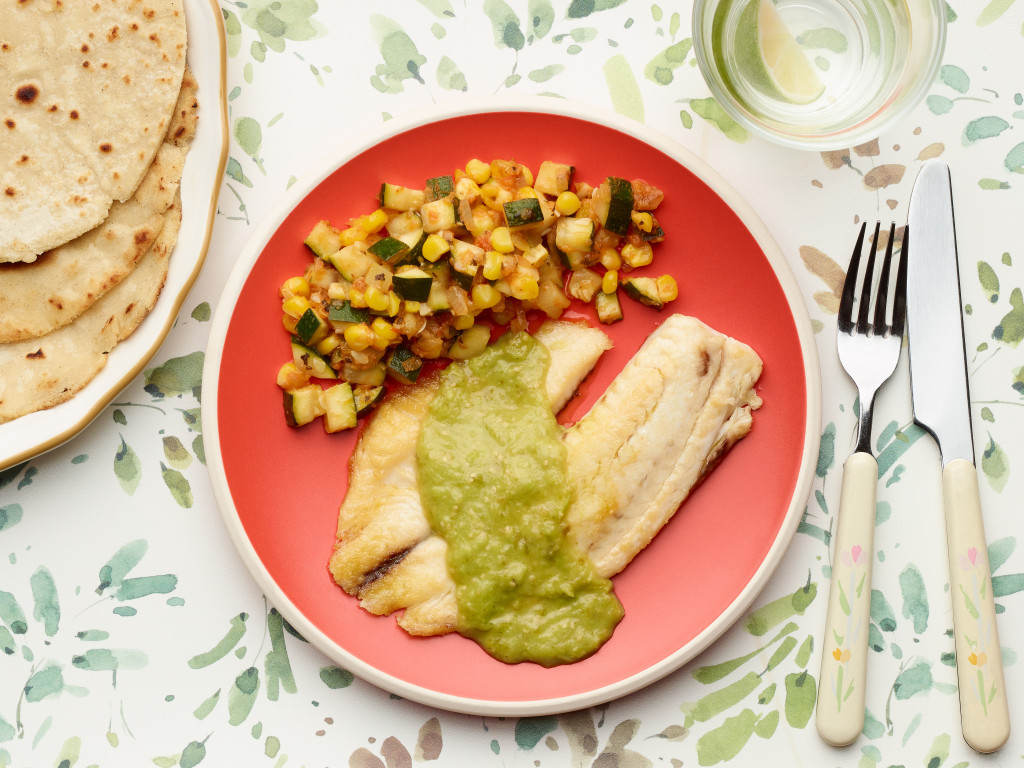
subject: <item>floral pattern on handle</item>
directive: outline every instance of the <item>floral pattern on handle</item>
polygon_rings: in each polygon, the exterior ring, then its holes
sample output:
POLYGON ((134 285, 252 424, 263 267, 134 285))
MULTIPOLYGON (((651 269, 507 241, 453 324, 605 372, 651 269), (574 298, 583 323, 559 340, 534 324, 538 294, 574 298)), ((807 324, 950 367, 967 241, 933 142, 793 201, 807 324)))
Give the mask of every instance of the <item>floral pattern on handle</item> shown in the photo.
POLYGON ((845 630, 842 635, 835 624, 830 628, 835 647, 832 651, 832 657, 840 663, 832 677, 832 691, 836 698, 837 711, 841 712, 843 703, 851 696, 857 683, 855 679, 843 680, 847 662, 853 657, 851 650, 863 629, 861 618, 855 625, 850 602, 852 598, 860 598, 866 583, 867 567, 867 555, 863 547, 858 544, 840 553, 839 558, 845 571, 846 581, 845 588, 842 576, 837 577, 840 607, 846 618, 845 630))
POLYGON ((995 629, 992 623, 983 621, 978 606, 985 600, 990 589, 990 577, 984 562, 978 559, 979 553, 977 547, 970 547, 959 559, 959 566, 963 574, 958 586, 966 611, 975 621, 973 638, 966 630, 962 631, 963 640, 971 650, 967 660, 976 670, 977 675, 972 686, 972 692, 981 704, 983 713, 988 714, 988 705, 997 694, 997 683, 994 679, 990 684, 986 675, 986 664, 991 647, 995 629))

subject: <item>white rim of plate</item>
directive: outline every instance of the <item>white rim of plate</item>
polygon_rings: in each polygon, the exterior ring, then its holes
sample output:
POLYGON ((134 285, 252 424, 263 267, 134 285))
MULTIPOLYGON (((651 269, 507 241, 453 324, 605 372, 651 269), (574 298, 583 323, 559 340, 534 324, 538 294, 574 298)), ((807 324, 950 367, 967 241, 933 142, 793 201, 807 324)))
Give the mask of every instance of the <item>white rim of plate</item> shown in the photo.
POLYGON ((188 29, 188 62, 200 88, 200 117, 195 138, 187 156, 180 187, 184 190, 194 187, 200 195, 182 195, 182 224, 170 262, 164 288, 151 311, 135 331, 112 349, 106 364, 86 386, 68 400, 51 408, 24 415, 0 426, 0 471, 16 466, 63 444, 81 433, 126 388, 154 357, 176 321, 179 312, 204 265, 211 239, 220 187, 228 154, 228 136, 226 102, 226 44, 222 16, 215 0, 184 0, 188 29), (190 223, 203 213, 203 204, 195 198, 206 194, 208 201, 202 226, 194 226, 190 223), (216 94, 216 101, 203 96, 211 86, 216 94), (212 108, 202 111, 206 103, 212 108))
POLYGON ((619 114, 571 101, 543 96, 470 98, 410 112, 399 116, 335 149, 302 178, 273 206, 252 234, 228 278, 211 325, 202 388, 209 396, 202 409, 204 443, 214 495, 231 539, 251 575, 266 596, 301 635, 326 656, 359 677, 387 691, 416 702, 459 713, 489 716, 537 716, 566 712, 602 704, 637 691, 668 675, 699 654, 739 619, 763 588, 781 561, 795 533, 809 495, 817 459, 821 414, 821 378, 813 330, 798 284, 782 252, 765 225, 738 193, 701 158, 657 131, 619 114), (780 530, 756 572, 730 605, 696 637, 667 657, 636 674, 612 684, 583 693, 555 698, 510 701, 465 698, 424 688, 378 670, 339 646, 302 613, 267 572, 246 533, 229 490, 220 450, 217 407, 221 355, 234 308, 250 272, 271 237, 296 205, 341 165, 387 139, 426 124, 450 118, 497 112, 520 112, 550 114, 596 123, 631 135, 673 158, 711 188, 743 222, 768 260, 787 298, 803 355, 807 398, 801 462, 796 485, 780 530))

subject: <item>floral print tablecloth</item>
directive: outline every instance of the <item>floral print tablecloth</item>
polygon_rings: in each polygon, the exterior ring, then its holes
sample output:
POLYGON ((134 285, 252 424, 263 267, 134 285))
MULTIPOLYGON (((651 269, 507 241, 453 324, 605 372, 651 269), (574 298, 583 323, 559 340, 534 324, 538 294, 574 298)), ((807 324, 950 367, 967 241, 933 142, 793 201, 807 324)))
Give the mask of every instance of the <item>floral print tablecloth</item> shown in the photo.
MULTIPOLYGON (((338 766, 399 768, 414 764, 519 766, 796 765, 957 767, 1019 764, 1023 756, 1024 553, 1020 549, 1024 448, 1024 192, 1024 2, 948 0, 949 38, 941 72, 918 110, 877 140, 834 153, 802 152, 776 147, 744 132, 712 101, 692 58, 689 3, 628 0, 394 0, 385 4, 299 0, 221 0, 228 54, 228 103, 231 143, 209 259, 164 346, 148 368, 79 437, 0 476, 0 766, 338 766), (558 716, 501 719, 449 714, 393 697, 334 665, 303 641, 254 587, 225 533, 209 486, 200 425, 201 375, 211 314, 241 246, 273 203, 328 150, 409 110, 471 96, 547 94, 608 108, 657 128, 704 158, 743 194, 780 243, 803 291, 821 357, 824 393, 821 445, 812 495, 785 561, 747 615, 695 661, 645 690, 602 707, 558 716), (863 735, 848 749, 827 748, 816 735, 813 720, 827 594, 841 467, 855 440, 855 392, 835 357, 835 313, 852 239, 860 219, 905 222, 911 186, 921 163, 936 156, 951 165, 956 203, 975 441, 1014 734, 1000 753, 984 757, 967 748, 960 733, 936 446, 912 421, 906 360, 878 399, 875 436, 880 470, 866 721, 863 735)), ((734 535, 723 510, 722 550, 734 535)))

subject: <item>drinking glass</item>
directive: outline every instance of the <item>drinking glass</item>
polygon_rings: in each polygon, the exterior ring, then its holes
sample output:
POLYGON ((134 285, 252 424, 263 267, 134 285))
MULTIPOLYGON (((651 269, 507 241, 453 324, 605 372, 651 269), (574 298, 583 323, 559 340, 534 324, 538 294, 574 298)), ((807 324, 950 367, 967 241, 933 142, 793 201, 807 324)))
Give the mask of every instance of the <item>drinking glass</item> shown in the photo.
POLYGON ((886 128, 902 118, 920 102, 937 76, 945 43, 947 10, 943 0, 702 0, 694 0, 693 37, 696 60, 716 100, 742 127, 787 146, 817 150, 848 148, 878 137, 886 128))

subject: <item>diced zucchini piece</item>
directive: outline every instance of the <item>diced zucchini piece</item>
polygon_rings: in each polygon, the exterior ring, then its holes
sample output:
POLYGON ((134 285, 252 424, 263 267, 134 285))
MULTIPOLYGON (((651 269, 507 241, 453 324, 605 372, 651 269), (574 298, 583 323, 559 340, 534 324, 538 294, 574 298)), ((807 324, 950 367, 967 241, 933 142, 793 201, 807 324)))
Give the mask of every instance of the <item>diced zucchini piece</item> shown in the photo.
POLYGON ((592 266, 600 261, 599 254, 593 251, 569 251, 562 253, 562 260, 565 265, 574 270, 585 268, 592 266))
POLYGON ((571 300, 565 294, 560 284, 547 279, 541 279, 539 286, 539 293, 534 302, 537 308, 543 311, 550 319, 556 319, 561 316, 563 310, 571 304, 571 300))
POLYGON ((528 197, 510 201, 502 204, 507 226, 511 228, 515 228, 543 223, 545 219, 545 214, 539 199, 532 197, 528 197))
POLYGON ((428 265, 425 269, 433 275, 433 280, 427 302, 427 306, 435 312, 443 311, 450 309, 450 303, 447 296, 447 289, 450 284, 450 266, 447 260, 428 265))
POLYGON ((600 196, 602 206, 606 196, 607 206, 606 210, 597 209, 602 225, 612 233, 623 236, 627 233, 631 220, 634 198, 632 186, 629 181, 618 177, 608 177, 601 185, 602 192, 600 196))
POLYGON ((454 202, 449 198, 445 198, 425 203, 420 208, 420 214, 423 224, 423 229, 427 234, 449 229, 453 229, 459 224, 454 202))
POLYGON ((471 265, 477 266, 483 263, 486 252, 483 248, 463 240, 455 239, 450 243, 450 253, 449 260, 453 268, 457 270, 469 273, 471 265))
POLYGON ((585 303, 589 303, 596 293, 600 291, 602 286, 602 276, 595 271, 585 267, 581 267, 572 271, 568 284, 568 293, 575 298, 585 303))
POLYGON ((355 405, 357 418, 362 418, 369 414, 371 410, 383 400, 387 393, 387 388, 381 385, 375 386, 358 385, 353 390, 353 397, 355 405))
POLYGON ((535 180, 534 187, 538 192, 554 197, 570 188, 574 172, 574 167, 570 165, 548 161, 543 161, 540 166, 535 180))
POLYGON ((337 374, 325 358, 313 349, 305 345, 296 337, 292 337, 291 345, 293 360, 300 369, 308 370, 313 377, 325 379, 337 379, 337 374))
POLYGON ((393 275, 392 282, 395 293, 401 298, 408 301, 424 302, 428 300, 433 282, 433 277, 422 269, 415 267, 407 267, 393 275))
POLYGON ((486 251, 482 248, 466 241, 455 239, 451 244, 449 260, 451 267, 451 278, 467 291, 472 286, 473 280, 479 267, 485 259, 486 251))
POLYGON ((483 352, 490 340, 491 331, 487 325, 478 323, 460 333, 453 342, 447 355, 453 359, 468 359, 476 356, 483 352))
POLYGON ((393 266, 397 267, 409 264, 417 264, 422 256, 423 246, 429 236, 428 233, 424 232, 422 228, 414 232, 398 238, 410 246, 408 252, 398 260, 391 262, 393 266))
POLYGON ((403 212, 396 215, 388 221, 385 227, 388 235, 402 240, 408 244, 407 237, 415 233, 417 238, 419 232, 422 231, 422 223, 417 209, 403 212))
POLYGON ((321 388, 314 384, 310 384, 294 390, 283 390, 283 404, 286 423, 292 427, 300 427, 311 422, 319 416, 324 415, 324 410, 320 396, 321 388))
POLYGON ((325 337, 329 329, 312 308, 308 308, 300 317, 295 326, 295 336, 304 344, 310 346, 314 346, 325 337))
POLYGON ((342 370, 344 380, 356 385, 361 385, 378 386, 383 385, 386 375, 385 363, 381 362, 368 369, 358 368, 347 362, 342 370))
POLYGON ((388 183, 382 183, 379 199, 382 206, 393 210, 406 211, 419 209, 425 201, 424 191, 420 189, 413 189, 388 183))
POLYGON ((351 245, 343 248, 331 255, 330 261, 342 276, 349 282, 353 282, 360 277, 364 276, 369 268, 376 263, 376 259, 357 245, 351 245))
POLYGON ((478 269, 477 265, 472 264, 467 267, 471 272, 464 272, 460 270, 452 270, 451 275, 451 280, 468 293, 472 288, 476 273, 478 269))
POLYGON ((304 242, 318 258, 327 259, 341 248, 340 234, 325 220, 320 220, 312 229, 304 242))
POLYGON ((324 425, 327 432, 332 433, 354 428, 357 424, 357 413, 351 385, 347 382, 339 382, 321 391, 321 401, 324 412, 324 425))
POLYGON ((620 302, 618 296, 618 291, 610 293, 598 292, 595 296, 594 301, 596 312, 599 320, 603 323, 610 324, 619 321, 623 319, 623 315, 620 302))
POLYGON ((389 263, 379 264, 375 263, 368 268, 364 278, 367 288, 373 287, 385 294, 391 290, 393 274, 393 271, 389 263))
POLYGON ((549 256, 547 248, 542 244, 537 244, 522 252, 521 258, 531 266, 538 267, 546 262, 549 256))
POLYGON ((665 305, 659 294, 656 279, 649 277, 631 277, 622 281, 623 290, 633 299, 641 303, 655 308, 660 310, 665 305))
POLYGON ((453 194, 454 186, 454 181, 451 175, 427 178, 425 191, 426 201, 429 202, 442 199, 453 194))
POLYGON ((561 217, 556 220, 555 240, 557 248, 562 252, 577 251, 588 252, 592 250, 594 241, 594 221, 588 217, 561 217))
POLYGON ((389 236, 381 239, 376 242, 368 248, 368 252, 387 262, 392 263, 398 262, 406 255, 409 250, 409 245, 398 238, 389 236))
POLYGON ((368 310, 364 308, 360 308, 352 307, 350 302, 346 300, 344 301, 332 301, 329 308, 328 317, 331 322, 342 323, 369 323, 372 319, 368 310))
POLYGON ((388 357, 387 366, 387 374, 402 384, 412 384, 416 382, 423 367, 423 360, 413 353, 409 347, 402 345, 395 348, 388 357))

